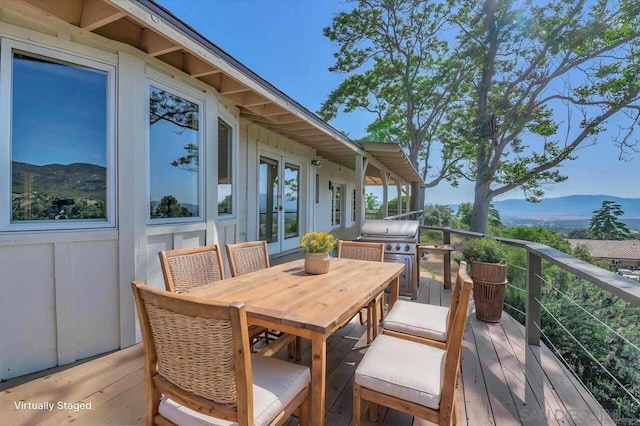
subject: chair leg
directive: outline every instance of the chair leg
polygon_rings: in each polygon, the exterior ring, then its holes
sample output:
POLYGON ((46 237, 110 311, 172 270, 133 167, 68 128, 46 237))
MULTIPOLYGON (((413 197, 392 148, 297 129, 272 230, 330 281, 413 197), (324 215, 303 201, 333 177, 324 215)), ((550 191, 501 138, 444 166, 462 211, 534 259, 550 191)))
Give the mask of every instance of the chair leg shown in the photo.
POLYGON ((308 426, 309 422, 309 405, 310 403, 308 393, 304 400, 301 404, 298 410, 298 415, 299 425, 302 426, 308 426))
POLYGON ((371 310, 371 304, 369 304, 366 309, 367 309, 367 344, 371 343, 374 337, 373 332, 373 314, 371 310))
POLYGON ((384 304, 385 306, 384 294, 381 296, 379 300, 380 312, 379 321, 380 319, 381 323, 384 318, 384 304))
POLYGON ((360 387, 358 384, 354 382, 353 395, 353 422, 354 426, 361 426, 361 408, 360 387))
POLYGON ((369 401, 369 419, 374 422, 376 422, 378 418, 378 404, 373 402, 369 401))
POLYGON ((290 342, 289 342, 287 346, 287 355, 290 359, 294 358, 295 354, 296 346, 296 342, 294 341, 290 342))
POLYGON ((370 314, 369 323, 368 327, 371 327, 371 332, 372 340, 375 339, 378 333, 379 319, 377 309, 377 301, 375 300, 371 301, 368 307, 368 311, 370 314))
POLYGON ((297 361, 301 361, 302 353, 302 338, 298 336, 296 336, 295 341, 295 360, 297 361))

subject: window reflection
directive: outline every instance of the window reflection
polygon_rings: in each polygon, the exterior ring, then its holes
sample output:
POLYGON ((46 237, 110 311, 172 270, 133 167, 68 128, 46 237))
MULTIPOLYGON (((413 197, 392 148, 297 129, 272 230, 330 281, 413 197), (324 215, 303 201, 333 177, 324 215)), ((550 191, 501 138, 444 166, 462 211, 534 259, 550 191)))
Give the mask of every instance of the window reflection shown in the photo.
POLYGON ((150 87, 149 110, 149 159, 150 163, 149 174, 150 198, 149 202, 150 214, 151 219, 195 217, 199 216, 199 164, 200 160, 199 145, 199 105, 167 91, 154 87, 150 87))
POLYGON ((107 143, 108 73, 104 71, 25 54, 14 51, 12 57, 11 172, 12 180, 11 221, 76 220, 90 219, 107 220, 107 143))
POLYGON ((218 213, 221 215, 232 214, 232 154, 232 128, 220 119, 218 119, 218 213))

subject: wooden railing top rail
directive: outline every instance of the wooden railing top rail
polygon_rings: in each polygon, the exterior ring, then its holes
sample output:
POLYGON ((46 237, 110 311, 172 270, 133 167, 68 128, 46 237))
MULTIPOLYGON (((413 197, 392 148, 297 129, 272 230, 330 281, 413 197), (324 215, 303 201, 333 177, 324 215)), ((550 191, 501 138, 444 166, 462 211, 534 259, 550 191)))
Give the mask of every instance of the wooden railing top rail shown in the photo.
POLYGON ((417 210, 419 211, 413 211, 396 215, 384 217, 386 218, 383 219, 388 220, 393 220, 404 219, 410 217, 414 217, 418 219, 422 218, 422 216, 424 212, 421 210, 417 210))
POLYGON ((573 274, 582 279, 586 280, 628 302, 637 307, 640 307, 640 285, 634 281, 573 257, 556 249, 550 247, 543 244, 520 240, 506 238, 487 236, 481 233, 461 230, 447 227, 421 226, 421 229, 427 229, 474 238, 486 237, 495 239, 503 243, 525 249, 529 252, 573 274))

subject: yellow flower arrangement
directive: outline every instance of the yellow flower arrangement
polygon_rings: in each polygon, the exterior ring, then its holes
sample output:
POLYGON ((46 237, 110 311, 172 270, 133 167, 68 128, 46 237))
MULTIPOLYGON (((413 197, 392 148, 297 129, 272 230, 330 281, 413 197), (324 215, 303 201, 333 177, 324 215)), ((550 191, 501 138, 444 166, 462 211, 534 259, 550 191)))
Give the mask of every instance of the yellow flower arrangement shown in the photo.
POLYGON ((333 235, 325 232, 310 232, 303 235, 300 242, 301 249, 306 253, 327 253, 331 252, 338 242, 333 235))

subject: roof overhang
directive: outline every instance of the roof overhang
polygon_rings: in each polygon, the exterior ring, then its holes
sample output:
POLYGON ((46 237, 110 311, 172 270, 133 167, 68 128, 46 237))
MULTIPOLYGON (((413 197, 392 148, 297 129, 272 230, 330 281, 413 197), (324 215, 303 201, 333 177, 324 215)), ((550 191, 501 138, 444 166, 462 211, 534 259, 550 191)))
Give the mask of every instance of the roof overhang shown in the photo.
POLYGON ((21 0, 15 4, 25 4, 39 12, 66 22, 82 32, 90 31, 101 36, 133 47, 211 86, 231 103, 238 107, 240 115, 268 129, 315 149, 318 156, 354 170, 356 154, 364 155, 360 146, 252 71, 153 0, 68 0, 62 1, 40 0, 21 0))
MULTIPOLYGON (((395 183, 399 180, 408 183, 412 183, 416 182, 424 185, 423 179, 413 166, 400 145, 393 143, 370 143, 361 143, 363 149, 374 157, 388 169, 392 172, 392 179, 391 183, 395 183)), ((382 171, 369 162, 366 172, 366 183, 372 185, 379 185, 383 184, 382 171)))

